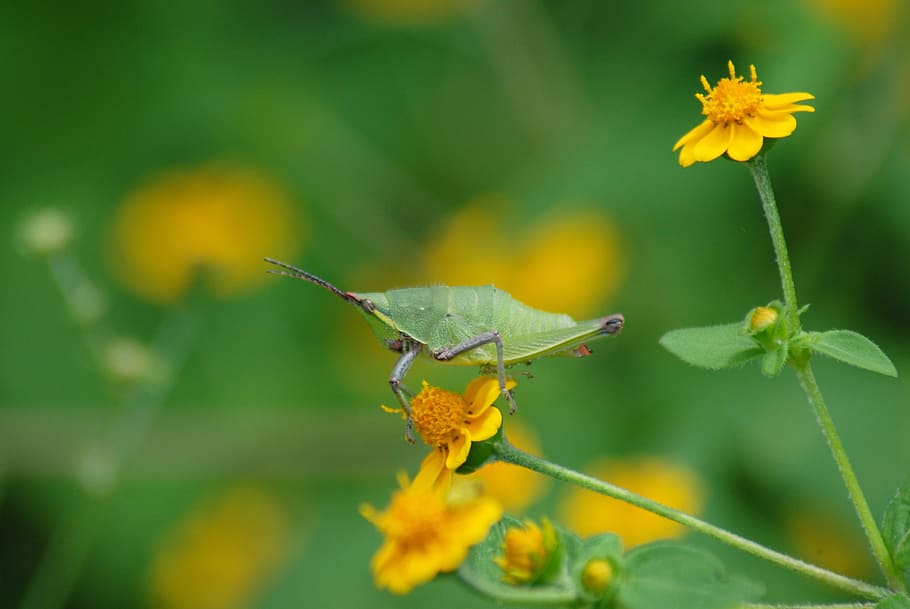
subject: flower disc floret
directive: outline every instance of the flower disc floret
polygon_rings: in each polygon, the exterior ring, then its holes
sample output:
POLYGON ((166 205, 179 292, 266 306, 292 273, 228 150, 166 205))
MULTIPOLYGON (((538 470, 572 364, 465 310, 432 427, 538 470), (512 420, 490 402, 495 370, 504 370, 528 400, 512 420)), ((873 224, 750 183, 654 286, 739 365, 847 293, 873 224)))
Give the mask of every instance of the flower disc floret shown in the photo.
POLYGON ((694 96, 702 103, 702 114, 707 117, 704 121, 679 139, 673 147, 674 151, 680 149, 679 162, 684 168, 698 162, 707 162, 724 155, 736 161, 747 161, 758 154, 764 143, 764 138, 781 138, 789 136, 797 127, 796 119, 792 115, 796 112, 815 112, 813 107, 797 103, 815 98, 812 94, 801 92, 776 95, 763 93, 755 66, 750 66, 750 81, 736 75, 734 64, 728 61, 729 77, 720 79, 715 87, 711 87, 704 75, 700 79, 706 93, 698 93, 694 96))
MULTIPOLYGON (((502 413, 491 404, 501 395, 497 379, 483 376, 476 379, 469 384, 463 395, 447 391, 424 382, 421 390, 413 399, 411 404, 414 426, 426 443, 439 449, 445 456, 445 466, 452 471, 463 465, 469 454, 472 442, 485 440, 494 436, 502 423, 502 413)), ((510 380, 507 384, 507 388, 515 387, 515 382, 510 380)))

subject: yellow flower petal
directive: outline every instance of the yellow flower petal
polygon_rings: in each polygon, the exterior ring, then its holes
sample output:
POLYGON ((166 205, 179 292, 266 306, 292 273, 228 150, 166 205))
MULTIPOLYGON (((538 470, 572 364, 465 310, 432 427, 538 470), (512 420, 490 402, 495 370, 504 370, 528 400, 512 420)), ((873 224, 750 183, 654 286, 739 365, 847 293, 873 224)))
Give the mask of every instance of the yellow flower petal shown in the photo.
POLYGON ((454 470, 461 466, 465 462, 470 451, 471 443, 471 438, 466 429, 461 429, 455 439, 448 444, 448 453, 445 464, 449 470, 454 470))
POLYGON ((452 479, 452 471, 446 468, 447 453, 444 449, 436 448, 432 448, 421 464, 420 468, 411 485, 412 488, 417 491, 430 491, 434 489, 446 490, 450 484, 452 479))
POLYGON ((495 407, 485 409, 480 415, 470 418, 466 427, 469 434, 473 441, 482 441, 490 438, 495 435, 502 424, 502 415, 500 410, 495 407))
POLYGON ((729 146, 727 150, 727 155, 732 159, 738 161, 745 161, 750 159, 756 155, 761 149, 763 142, 763 136, 746 125, 737 125, 735 124, 730 126, 732 133, 729 146))
POLYGON ((675 151, 689 142, 695 142, 701 139, 713 130, 714 126, 713 122, 709 120, 705 120, 680 138, 673 147, 673 151, 675 151))
POLYGON ((694 146, 693 155, 697 161, 706 162, 717 158, 725 153, 730 143, 733 133, 733 129, 720 125, 715 125, 713 129, 694 146))
POLYGON ((686 167, 690 166, 696 162, 694 154, 694 150, 695 144, 692 142, 688 142, 683 148, 680 152, 679 159, 678 158, 679 163, 682 167, 686 167))
MULTIPOLYGON (((814 99, 813 95, 803 92, 793 92, 795 93, 777 94, 766 94, 762 96, 762 107, 769 109, 779 109, 803 101, 814 99)), ((813 112, 814 108, 807 106, 801 106, 813 112)))
POLYGON ((763 111, 752 117, 746 118, 743 123, 757 133, 765 137, 780 138, 788 136, 795 130, 797 125, 796 120, 790 113, 784 113, 763 111))

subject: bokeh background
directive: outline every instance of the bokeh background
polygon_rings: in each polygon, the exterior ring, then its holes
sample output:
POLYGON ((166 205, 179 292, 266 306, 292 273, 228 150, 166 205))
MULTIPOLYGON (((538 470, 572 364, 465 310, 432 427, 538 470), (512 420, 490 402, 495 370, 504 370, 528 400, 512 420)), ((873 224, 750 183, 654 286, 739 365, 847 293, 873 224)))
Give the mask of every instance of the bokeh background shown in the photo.
MULTIPOLYGON (((688 367, 661 349, 656 340, 669 329, 734 321, 780 292, 758 197, 744 168, 725 160, 681 170, 669 148, 699 120, 698 77, 723 78, 728 58, 745 74, 754 62, 768 92, 812 91, 816 113, 798 115, 799 130, 772 150, 770 163, 809 329, 851 328, 875 339, 905 375, 910 368, 910 138, 910 14, 902 0, 643 3, 465 0, 358 0, 244 3, 203 1, 186 3, 13 3, 0 10, 0 62, 4 155, 0 168, 3 284, 0 325, 0 606, 21 608, 136 607, 187 609, 314 607, 489 606, 452 579, 441 578, 401 599, 374 588, 367 565, 381 538, 357 512, 362 501, 384 506, 399 470, 414 472, 426 448, 406 445, 400 420, 381 411, 393 358, 376 343, 354 311, 314 286, 265 274, 264 255, 286 259, 353 291, 432 283, 497 284, 529 304, 586 318, 621 310, 628 320, 621 337, 595 344, 592 358, 539 361, 518 379, 518 412, 505 426, 550 459, 683 498, 707 519, 797 556, 878 581, 833 463, 792 374, 769 381, 753 366, 714 374, 688 367)), ((874 511, 879 515, 910 464, 910 387, 904 377, 894 381, 820 359, 815 370, 874 511)), ((564 523, 588 508, 568 488, 511 470, 495 472, 515 514, 548 515, 564 523)), ((771 601, 842 600, 842 595, 698 537, 690 538, 721 555, 733 570, 765 582, 771 601)), ((475 371, 419 363, 408 378, 461 391, 475 371)), ((632 515, 576 528, 632 528, 632 515)))

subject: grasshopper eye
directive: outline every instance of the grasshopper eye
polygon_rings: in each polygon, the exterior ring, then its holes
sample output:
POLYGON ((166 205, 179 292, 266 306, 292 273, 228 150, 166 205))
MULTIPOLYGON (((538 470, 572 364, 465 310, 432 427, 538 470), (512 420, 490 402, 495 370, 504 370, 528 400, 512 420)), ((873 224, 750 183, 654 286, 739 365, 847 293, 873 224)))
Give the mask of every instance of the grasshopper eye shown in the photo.
POLYGON ((601 324, 601 333, 610 335, 619 333, 623 327, 624 323, 624 317, 619 314, 614 315, 602 319, 601 324))

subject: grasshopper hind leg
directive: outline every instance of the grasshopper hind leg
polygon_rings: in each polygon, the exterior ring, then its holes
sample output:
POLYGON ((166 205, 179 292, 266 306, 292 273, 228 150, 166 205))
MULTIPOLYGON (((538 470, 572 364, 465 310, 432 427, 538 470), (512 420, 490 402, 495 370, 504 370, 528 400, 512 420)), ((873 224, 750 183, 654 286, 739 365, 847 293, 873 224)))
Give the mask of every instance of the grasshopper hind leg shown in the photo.
POLYGON ((495 368, 501 393, 509 403, 511 415, 515 413, 517 406, 510 392, 507 388, 502 339, 498 330, 491 330, 468 339, 459 344, 434 350, 431 355, 435 359, 441 361, 450 360, 465 352, 492 343, 496 346, 497 360, 495 368))
POLYGON ((406 437, 408 442, 415 443, 413 435, 413 421, 410 402, 405 389, 402 385, 402 380, 420 352, 422 345, 417 342, 403 336, 401 340, 401 354, 390 373, 389 384, 406 416, 406 437))

